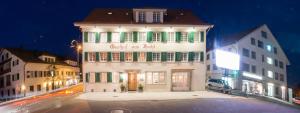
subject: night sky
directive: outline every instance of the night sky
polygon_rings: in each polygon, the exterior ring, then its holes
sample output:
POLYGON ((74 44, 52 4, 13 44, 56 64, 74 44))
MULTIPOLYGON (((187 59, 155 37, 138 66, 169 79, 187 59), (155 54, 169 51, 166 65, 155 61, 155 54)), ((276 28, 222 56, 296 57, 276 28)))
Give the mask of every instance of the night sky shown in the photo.
POLYGON ((263 24, 267 24, 274 34, 289 58, 292 65, 288 69, 288 81, 290 85, 294 85, 300 82, 300 59, 300 31, 299 27, 300 23, 300 0, 165 0, 117 0, 47 0, 1 0, 0 5, 0 21, 1 25, 0 30, 0 47, 21 47, 38 50, 46 50, 57 54, 71 56, 75 53, 69 46, 72 39, 76 39, 79 40, 81 36, 78 28, 74 27, 73 23, 84 19, 93 8, 121 8, 144 7, 156 7, 192 9, 198 16, 210 23, 214 24, 216 26, 208 33, 208 38, 212 39, 216 37, 220 38, 224 35, 235 33, 241 31, 263 24))

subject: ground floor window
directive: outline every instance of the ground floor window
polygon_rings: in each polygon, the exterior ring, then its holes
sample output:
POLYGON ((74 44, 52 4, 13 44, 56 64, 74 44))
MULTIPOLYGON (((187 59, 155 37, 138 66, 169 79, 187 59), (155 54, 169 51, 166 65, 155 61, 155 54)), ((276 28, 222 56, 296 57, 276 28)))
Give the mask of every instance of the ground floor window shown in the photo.
POLYGON ((29 87, 30 91, 30 92, 34 92, 34 86, 33 85, 29 87))
POLYGON ((255 81, 243 80, 242 83, 243 87, 242 85, 242 91, 250 94, 262 94, 263 88, 262 83, 256 82, 255 81))
POLYGON ((41 91, 41 85, 39 85, 41 84, 37 85, 37 91, 41 91))
POLYGON ((165 84, 166 82, 166 76, 165 72, 146 72, 146 80, 147 78, 146 83, 149 84, 165 84))

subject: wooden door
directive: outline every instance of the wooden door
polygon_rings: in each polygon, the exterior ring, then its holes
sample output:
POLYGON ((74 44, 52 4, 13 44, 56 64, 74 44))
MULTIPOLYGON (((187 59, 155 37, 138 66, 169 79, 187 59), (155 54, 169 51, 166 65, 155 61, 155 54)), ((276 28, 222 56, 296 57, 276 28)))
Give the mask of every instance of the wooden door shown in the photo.
POLYGON ((131 91, 136 91, 137 87, 137 74, 135 73, 128 73, 128 90, 131 91))

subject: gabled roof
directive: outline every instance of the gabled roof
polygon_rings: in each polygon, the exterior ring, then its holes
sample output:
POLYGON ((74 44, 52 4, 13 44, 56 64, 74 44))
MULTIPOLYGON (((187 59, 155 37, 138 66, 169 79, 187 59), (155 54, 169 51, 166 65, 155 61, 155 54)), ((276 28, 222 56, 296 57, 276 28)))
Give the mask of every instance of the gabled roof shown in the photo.
POLYGON ((167 9, 167 10, 164 15, 164 19, 163 23, 138 23, 134 21, 133 16, 133 9, 120 9, 118 8, 114 9, 108 8, 104 9, 100 8, 92 11, 84 20, 80 22, 75 22, 78 24, 166 24, 185 25, 210 25, 197 17, 191 10, 167 9))
MULTIPOLYGON (((69 60, 63 57, 58 56, 45 51, 39 51, 27 50, 19 48, 3 48, 1 49, 5 49, 13 54, 25 62, 36 63, 45 63, 50 64, 49 62, 46 62, 40 59, 39 60, 39 56, 44 55, 49 56, 56 57, 56 62, 53 64, 59 65, 61 65, 72 66, 64 62, 65 60, 69 60)), ((72 60, 71 58, 70 60, 72 60)), ((52 64, 54 63, 50 63, 52 64)))

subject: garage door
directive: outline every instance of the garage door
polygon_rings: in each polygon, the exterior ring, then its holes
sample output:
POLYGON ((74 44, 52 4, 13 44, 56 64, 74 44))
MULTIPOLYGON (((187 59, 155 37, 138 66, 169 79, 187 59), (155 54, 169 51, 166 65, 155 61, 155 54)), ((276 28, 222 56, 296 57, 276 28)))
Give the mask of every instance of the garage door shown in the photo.
POLYGON ((175 72, 173 73, 172 74, 172 91, 190 91, 190 72, 175 72))

